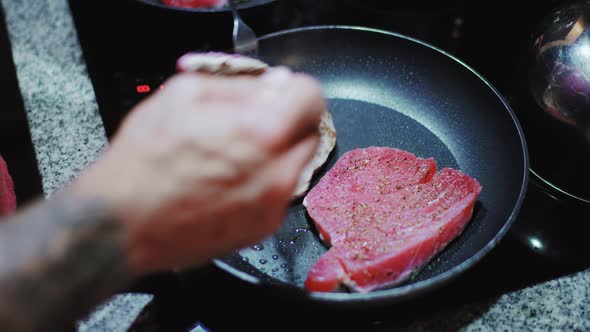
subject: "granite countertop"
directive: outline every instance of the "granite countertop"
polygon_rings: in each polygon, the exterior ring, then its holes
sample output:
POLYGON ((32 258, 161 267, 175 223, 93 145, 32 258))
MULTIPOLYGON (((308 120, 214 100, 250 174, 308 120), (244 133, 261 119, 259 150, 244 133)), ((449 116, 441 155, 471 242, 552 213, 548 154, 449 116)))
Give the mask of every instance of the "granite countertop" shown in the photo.
MULTIPOLYGON (((90 80, 87 74, 67 0, 2 0, 12 46, 20 87, 24 100, 43 183, 44 192, 48 196, 63 187, 97 157, 107 145, 107 141, 90 80)), ((485 330, 590 330, 590 270, 540 284, 482 302, 444 310, 434 316, 412 323, 407 330, 452 330, 463 329, 472 331, 485 330)), ((149 294, 120 294, 111 298, 87 318, 79 323, 79 331, 126 331, 143 308, 153 299, 149 294)))

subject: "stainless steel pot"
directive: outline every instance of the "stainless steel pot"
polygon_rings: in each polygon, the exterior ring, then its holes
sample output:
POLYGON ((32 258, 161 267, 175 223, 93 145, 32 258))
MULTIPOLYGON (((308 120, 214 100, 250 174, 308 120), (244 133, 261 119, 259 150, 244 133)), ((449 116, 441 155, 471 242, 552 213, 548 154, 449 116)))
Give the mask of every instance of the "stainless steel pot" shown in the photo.
POLYGON ((533 171, 548 187, 579 201, 590 203, 590 176, 587 171, 590 165, 590 1, 579 1, 557 8, 541 22, 535 35, 532 53, 532 63, 530 75, 530 88, 540 108, 539 113, 535 121, 545 126, 545 139, 549 142, 543 151, 538 151, 545 163, 533 164, 533 171))

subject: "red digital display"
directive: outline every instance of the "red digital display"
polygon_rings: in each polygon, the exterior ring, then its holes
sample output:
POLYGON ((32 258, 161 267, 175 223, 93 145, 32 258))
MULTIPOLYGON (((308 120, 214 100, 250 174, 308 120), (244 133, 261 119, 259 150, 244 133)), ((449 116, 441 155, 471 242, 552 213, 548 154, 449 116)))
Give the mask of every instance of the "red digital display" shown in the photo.
POLYGON ((136 89, 137 93, 149 93, 151 91, 151 87, 148 85, 139 85, 135 87, 137 88, 136 89))

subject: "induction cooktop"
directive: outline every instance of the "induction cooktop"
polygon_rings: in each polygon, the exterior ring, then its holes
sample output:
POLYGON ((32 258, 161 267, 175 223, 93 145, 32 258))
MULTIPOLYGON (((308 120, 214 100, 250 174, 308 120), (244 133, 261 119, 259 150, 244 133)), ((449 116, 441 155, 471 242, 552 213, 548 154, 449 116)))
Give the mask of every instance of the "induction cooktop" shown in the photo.
MULTIPOLYGON (((586 244, 590 225, 584 222, 590 214, 590 205, 557 192, 533 174, 520 214, 507 235, 496 248, 477 265, 449 284, 434 292, 404 303, 371 310, 361 308, 347 309, 298 304, 276 294, 271 287, 248 285, 211 266, 179 274, 167 273, 139 280, 132 289, 156 294, 154 300, 137 320, 131 330, 191 331, 199 326, 219 330, 290 330, 296 328, 311 329, 310 321, 314 319, 314 327, 357 329, 368 331, 397 326, 443 308, 491 298, 507 292, 589 268, 590 260, 586 244)), ((475 6, 467 1, 453 1, 453 6, 428 6, 428 0, 423 5, 428 11, 400 9, 391 4, 385 8, 333 6, 333 1, 286 0, 265 11, 247 13, 248 21, 262 34, 286 28, 308 25, 337 24, 359 25, 395 31, 424 40, 453 54, 479 71, 504 95, 524 124, 536 123, 530 115, 538 111, 525 86, 526 54, 532 30, 537 20, 551 9, 557 1, 542 1, 523 9, 512 8, 506 11, 507 1, 479 3, 475 6)), ((101 112, 109 137, 114 133, 121 120, 133 105, 158 89, 164 80, 173 73, 175 55, 194 50, 229 50, 229 37, 226 29, 209 28, 209 34, 197 36, 174 28, 175 21, 185 19, 185 12, 147 12, 133 0, 105 1, 99 6, 88 5, 85 0, 69 0, 101 112), (168 49, 164 47, 146 47, 146 42, 156 45, 164 40, 167 33, 175 46, 168 49), (103 19, 110 16, 107 28, 103 19)), ((543 160, 532 153, 542 148, 543 140, 530 126, 524 131, 531 150, 532 166, 543 160)), ((231 14, 219 16, 215 22, 221 26, 231 24, 231 14)), ((195 14, 192 19, 196 22, 203 17, 195 14)))

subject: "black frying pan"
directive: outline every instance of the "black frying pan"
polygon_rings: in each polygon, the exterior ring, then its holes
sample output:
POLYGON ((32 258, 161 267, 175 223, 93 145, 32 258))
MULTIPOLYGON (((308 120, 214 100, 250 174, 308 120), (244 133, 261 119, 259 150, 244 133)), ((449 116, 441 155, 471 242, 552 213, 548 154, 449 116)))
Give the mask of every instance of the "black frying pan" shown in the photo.
POLYGON ((515 116, 506 102, 484 78, 459 60, 425 43, 392 33, 356 27, 310 27, 267 35, 260 40, 260 57, 273 65, 286 65, 296 70, 312 74, 323 83, 338 134, 337 146, 323 172, 316 177, 314 184, 344 152, 355 148, 373 146, 391 146, 410 151, 421 157, 434 157, 440 167, 458 168, 478 179, 483 187, 471 221, 461 236, 453 242, 412 280, 403 285, 366 294, 352 293, 310 293, 303 291, 302 285, 312 264, 326 251, 299 201, 293 204, 282 228, 274 235, 257 245, 215 261, 217 267, 249 283, 266 285, 281 290, 287 289, 301 300, 333 304, 380 304, 397 302, 438 287, 471 267, 492 249, 507 231, 517 214, 524 196, 528 178, 528 156, 524 136, 515 116))

